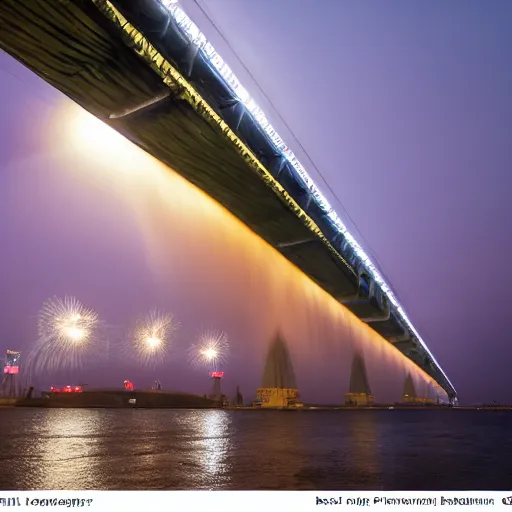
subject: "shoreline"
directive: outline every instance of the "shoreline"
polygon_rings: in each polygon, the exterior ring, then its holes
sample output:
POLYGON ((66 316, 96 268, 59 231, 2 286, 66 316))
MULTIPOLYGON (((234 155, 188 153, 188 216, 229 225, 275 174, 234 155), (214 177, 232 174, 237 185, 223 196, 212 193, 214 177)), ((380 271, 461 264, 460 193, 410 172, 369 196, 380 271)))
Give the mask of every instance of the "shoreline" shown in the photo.
POLYGON ((4 399, 0 398, 0 409, 25 408, 54 408, 77 409, 181 409, 194 410, 209 409, 233 411, 283 411, 292 412, 347 411, 421 411, 455 410, 462 411, 512 411, 512 406, 440 406, 434 405, 430 406, 400 405, 385 405, 368 407, 364 406, 355 407, 351 406, 305 406, 300 408, 270 407, 265 408, 248 406, 223 406, 212 404, 205 404, 200 406, 189 404, 144 404, 138 405, 126 404, 92 403, 86 404, 73 401, 54 401, 50 399, 4 399))

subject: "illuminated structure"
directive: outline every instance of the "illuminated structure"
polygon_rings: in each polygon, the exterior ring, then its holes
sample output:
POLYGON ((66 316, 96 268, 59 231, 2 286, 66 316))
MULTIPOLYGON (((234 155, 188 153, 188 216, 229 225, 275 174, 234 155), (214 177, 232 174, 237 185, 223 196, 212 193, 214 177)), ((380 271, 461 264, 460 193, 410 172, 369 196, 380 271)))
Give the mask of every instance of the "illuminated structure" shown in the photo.
POLYGON ((224 376, 224 372, 216 371, 214 372, 210 372, 210 376, 213 381, 212 392, 209 398, 217 402, 221 402, 223 399, 221 388, 221 380, 224 376))
POLYGON ((428 388, 424 396, 419 396, 415 385, 410 374, 408 374, 405 381, 403 397, 402 398, 402 403, 408 405, 430 405, 434 404, 439 401, 429 396, 429 390, 428 388))
POLYGON ((418 403, 418 398, 416 392, 415 386, 410 374, 408 374, 405 381, 403 397, 401 402, 409 404, 418 403))
POLYGON ((21 353, 17 351, 7 350, 4 363, 2 380, 1 391, 1 396, 5 398, 13 398, 17 397, 19 393, 18 386, 17 377, 19 373, 19 366, 21 353))
POLYGON ((345 394, 345 404, 352 406, 370 406, 373 404, 374 400, 369 384, 364 360, 362 354, 356 354, 353 359, 351 371, 349 392, 345 394))
POLYGON ((4 0, 0 5, 0 43, 5 50, 78 103, 210 195, 375 331, 435 380, 452 401, 456 396, 455 389, 408 318, 401 304, 374 264, 349 232, 296 157, 281 138, 217 52, 177 3, 157 0, 92 0, 88 2, 62 1, 56 10, 50 2, 4 0), (88 55, 82 63, 77 55, 88 55))
POLYGON ((287 346, 283 338, 278 334, 270 346, 264 370, 262 387, 257 389, 255 406, 265 408, 292 408, 301 407, 302 405, 299 401, 299 393, 291 360, 287 346))
POLYGON ((125 380, 124 383, 124 389, 128 391, 133 391, 134 389, 134 385, 131 381, 127 380, 125 380))

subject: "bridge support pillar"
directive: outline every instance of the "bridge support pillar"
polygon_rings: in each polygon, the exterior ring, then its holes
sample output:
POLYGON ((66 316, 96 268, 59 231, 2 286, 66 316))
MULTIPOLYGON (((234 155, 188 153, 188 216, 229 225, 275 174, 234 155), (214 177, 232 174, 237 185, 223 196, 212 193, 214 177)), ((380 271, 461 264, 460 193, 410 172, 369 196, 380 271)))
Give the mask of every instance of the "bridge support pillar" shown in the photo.
POLYGON ((299 408, 303 406, 299 401, 299 394, 298 389, 282 388, 258 388, 256 393, 257 403, 262 408, 299 408))
POLYGON ((345 405, 350 406, 357 406, 368 407, 373 405, 374 399, 373 395, 366 393, 345 393, 345 405))

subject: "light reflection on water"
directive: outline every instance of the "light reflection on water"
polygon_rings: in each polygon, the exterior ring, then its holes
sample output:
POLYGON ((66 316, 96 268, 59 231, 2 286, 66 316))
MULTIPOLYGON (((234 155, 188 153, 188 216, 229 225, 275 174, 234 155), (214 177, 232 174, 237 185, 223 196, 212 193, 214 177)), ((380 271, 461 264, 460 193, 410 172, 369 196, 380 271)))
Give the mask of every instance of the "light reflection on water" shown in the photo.
POLYGON ((204 472, 211 479, 213 484, 220 482, 229 483, 229 467, 226 460, 230 446, 230 432, 231 416, 226 411, 214 410, 205 412, 203 411, 198 413, 198 420, 199 427, 202 431, 202 438, 199 442, 199 448, 197 452, 198 463, 204 466, 204 472))
POLYGON ((98 435, 101 428, 101 418, 97 411, 91 411, 79 410, 72 414, 65 410, 55 410, 53 414, 44 416, 41 427, 47 434, 42 437, 38 437, 33 450, 39 453, 43 470, 40 475, 42 488, 69 488, 78 485, 94 488, 94 484, 101 475, 101 468, 97 468, 97 459, 95 455, 98 435), (51 471, 51 467, 64 467, 69 464, 74 471, 58 472, 51 471))
POLYGON ((308 412, 193 410, 131 410, 0 409, 0 489, 379 489, 431 490, 466 489, 508 489, 512 466, 509 455, 512 451, 512 414, 507 412, 423 411, 329 411, 308 412))
POLYGON ((382 488, 382 481, 381 477, 382 469, 382 464, 380 453, 383 443, 376 424, 376 415, 368 414, 358 416, 347 416, 347 422, 349 435, 352 439, 351 445, 352 449, 346 456, 352 456, 352 462, 354 469, 353 475, 357 475, 359 479, 351 484, 353 489, 364 488, 366 483, 370 483, 372 487, 382 488))

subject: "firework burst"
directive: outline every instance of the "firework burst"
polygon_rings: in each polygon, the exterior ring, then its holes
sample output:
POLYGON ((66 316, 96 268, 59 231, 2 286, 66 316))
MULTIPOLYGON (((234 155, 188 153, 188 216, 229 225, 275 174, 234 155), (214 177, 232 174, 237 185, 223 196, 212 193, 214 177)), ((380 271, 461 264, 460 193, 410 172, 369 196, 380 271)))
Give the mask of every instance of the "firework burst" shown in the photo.
POLYGON ((172 334, 176 331, 179 325, 172 315, 168 313, 163 313, 157 310, 153 310, 146 316, 138 320, 133 336, 133 343, 138 357, 146 364, 153 363, 153 364, 162 363, 169 348, 171 343, 172 334))
POLYGON ((44 302, 38 318, 38 331, 39 337, 27 358, 27 363, 32 371, 36 373, 64 369, 75 369, 82 366, 90 356, 94 347, 94 343, 99 332, 100 324, 97 313, 86 307, 73 297, 66 297, 62 299, 55 297, 44 302))
POLYGON ((61 343, 74 343, 77 345, 84 345, 89 343, 98 325, 98 317, 97 313, 81 304, 75 297, 66 297, 63 299, 54 298, 46 301, 40 313, 38 325, 39 329, 39 337, 46 339, 53 339, 61 343))
POLYGON ((191 346, 189 352, 189 358, 192 365, 197 368, 205 367, 213 371, 218 371, 221 365, 227 361, 229 350, 229 344, 227 334, 221 331, 207 331, 200 336, 198 343, 191 346))

